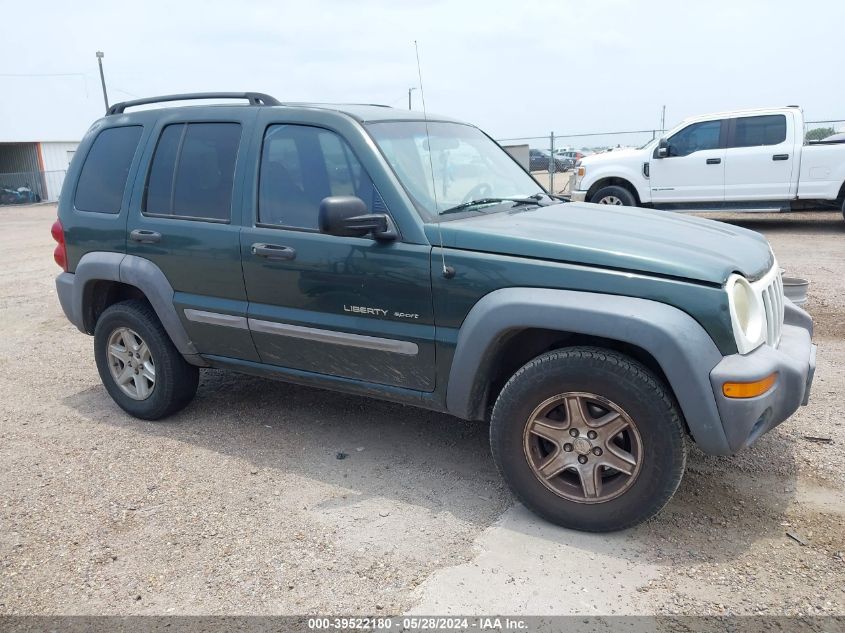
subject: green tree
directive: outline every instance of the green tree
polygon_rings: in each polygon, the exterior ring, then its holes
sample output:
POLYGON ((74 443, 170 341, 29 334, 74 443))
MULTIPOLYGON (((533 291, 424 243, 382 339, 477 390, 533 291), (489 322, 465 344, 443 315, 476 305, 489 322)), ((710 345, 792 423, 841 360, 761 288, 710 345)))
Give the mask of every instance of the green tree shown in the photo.
POLYGON ((806 132, 806 140, 821 140, 835 133, 834 128, 830 127, 820 127, 811 129, 806 132))

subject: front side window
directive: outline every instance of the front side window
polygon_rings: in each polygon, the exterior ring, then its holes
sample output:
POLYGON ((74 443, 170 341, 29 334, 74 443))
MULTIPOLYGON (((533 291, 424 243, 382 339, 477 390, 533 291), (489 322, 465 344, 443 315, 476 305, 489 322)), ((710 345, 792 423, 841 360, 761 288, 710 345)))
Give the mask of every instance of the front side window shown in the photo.
POLYGON ((541 188, 500 146, 475 127, 457 123, 414 121, 391 121, 367 124, 367 128, 418 209, 429 215, 436 216, 464 203, 479 199, 520 198, 536 194, 541 188))
POLYGON ((372 182, 346 142, 335 133, 322 128, 300 125, 279 124, 268 127, 265 133, 262 151, 259 181, 258 223, 304 229, 317 229, 320 203, 324 198, 332 196, 358 196, 372 209, 383 204, 372 182))
POLYGON ((720 147, 721 120, 692 123, 667 139, 669 143, 670 156, 677 157, 686 156, 698 151, 716 149, 720 147))
POLYGON ((104 129, 97 136, 86 158, 79 177, 74 202, 75 209, 84 211, 114 214, 119 214, 132 160, 135 154, 143 128, 139 125, 104 129))
POLYGON ((146 190, 145 213, 151 215, 227 221, 231 218, 232 195, 235 165, 241 136, 241 126, 237 123, 182 123, 165 126, 159 139, 151 165, 146 190))
POLYGON ((782 115, 766 115, 764 116, 744 117, 735 119, 735 130, 729 148, 774 145, 782 143, 786 138, 786 117, 782 115))

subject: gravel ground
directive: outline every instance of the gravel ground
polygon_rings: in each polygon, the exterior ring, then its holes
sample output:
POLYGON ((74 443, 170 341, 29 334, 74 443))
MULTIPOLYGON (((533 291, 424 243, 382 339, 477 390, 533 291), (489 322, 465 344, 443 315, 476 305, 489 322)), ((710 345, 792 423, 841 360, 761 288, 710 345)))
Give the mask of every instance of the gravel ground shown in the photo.
MULTIPOLYGON (((424 594, 422 585, 439 572, 483 557, 484 535, 513 504, 489 457, 486 426, 407 407, 204 369, 196 401, 179 415, 157 424, 129 418, 112 403, 99 381, 92 357, 92 342, 66 321, 55 297, 49 228, 55 207, 0 208, 0 464, 0 614, 207 614, 398 613, 413 609, 424 594)), ((765 233, 787 272, 812 279, 808 308, 817 320, 818 370, 811 404, 748 450, 733 458, 712 458, 693 451, 679 494, 656 519, 624 534, 626 564, 649 566, 650 573, 618 596, 617 613, 690 613, 845 614, 845 474, 845 422, 840 394, 845 380, 845 295, 840 291, 845 265, 845 225, 838 214, 804 213, 787 216, 717 216, 765 233), (829 445, 804 439, 806 435, 830 438, 829 445)), ((498 603, 504 613, 521 610, 504 592, 498 603)), ((554 528, 557 540, 566 541, 568 532, 554 528)))

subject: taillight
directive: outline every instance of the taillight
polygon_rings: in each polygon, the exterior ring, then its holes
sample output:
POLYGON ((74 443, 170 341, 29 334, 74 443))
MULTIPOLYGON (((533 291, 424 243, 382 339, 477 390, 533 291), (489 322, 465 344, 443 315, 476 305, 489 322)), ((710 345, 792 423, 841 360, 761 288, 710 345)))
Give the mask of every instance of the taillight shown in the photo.
POLYGON ((67 251, 62 223, 58 219, 52 224, 51 231, 52 236, 57 243, 53 254, 55 262, 66 272, 68 271, 67 258, 67 251))

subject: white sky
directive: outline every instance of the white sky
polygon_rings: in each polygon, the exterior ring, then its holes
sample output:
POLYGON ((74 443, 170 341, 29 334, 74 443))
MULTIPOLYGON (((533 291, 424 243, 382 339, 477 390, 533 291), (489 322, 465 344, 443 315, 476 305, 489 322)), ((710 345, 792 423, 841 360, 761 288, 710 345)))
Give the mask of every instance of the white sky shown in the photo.
MULTIPOLYGON (((0 45, 0 74, 77 73, 70 76, 0 77, 0 140, 77 140, 103 109, 94 51, 103 50, 110 101, 175 92, 249 90, 268 92, 283 101, 362 101, 407 107, 407 89, 418 84, 413 42, 418 39, 428 109, 478 124, 496 138, 660 127, 660 105, 667 104, 667 126, 691 114, 744 107, 801 104, 808 119, 845 118, 845 1, 837 0, 626 1, 622 0, 414 1, 393 0, 199 1, 86 2, 49 0, 26 5, 17 0, 0 0, 4 24, 0 45)), ((420 108, 419 92, 414 93, 415 108, 420 108)))

